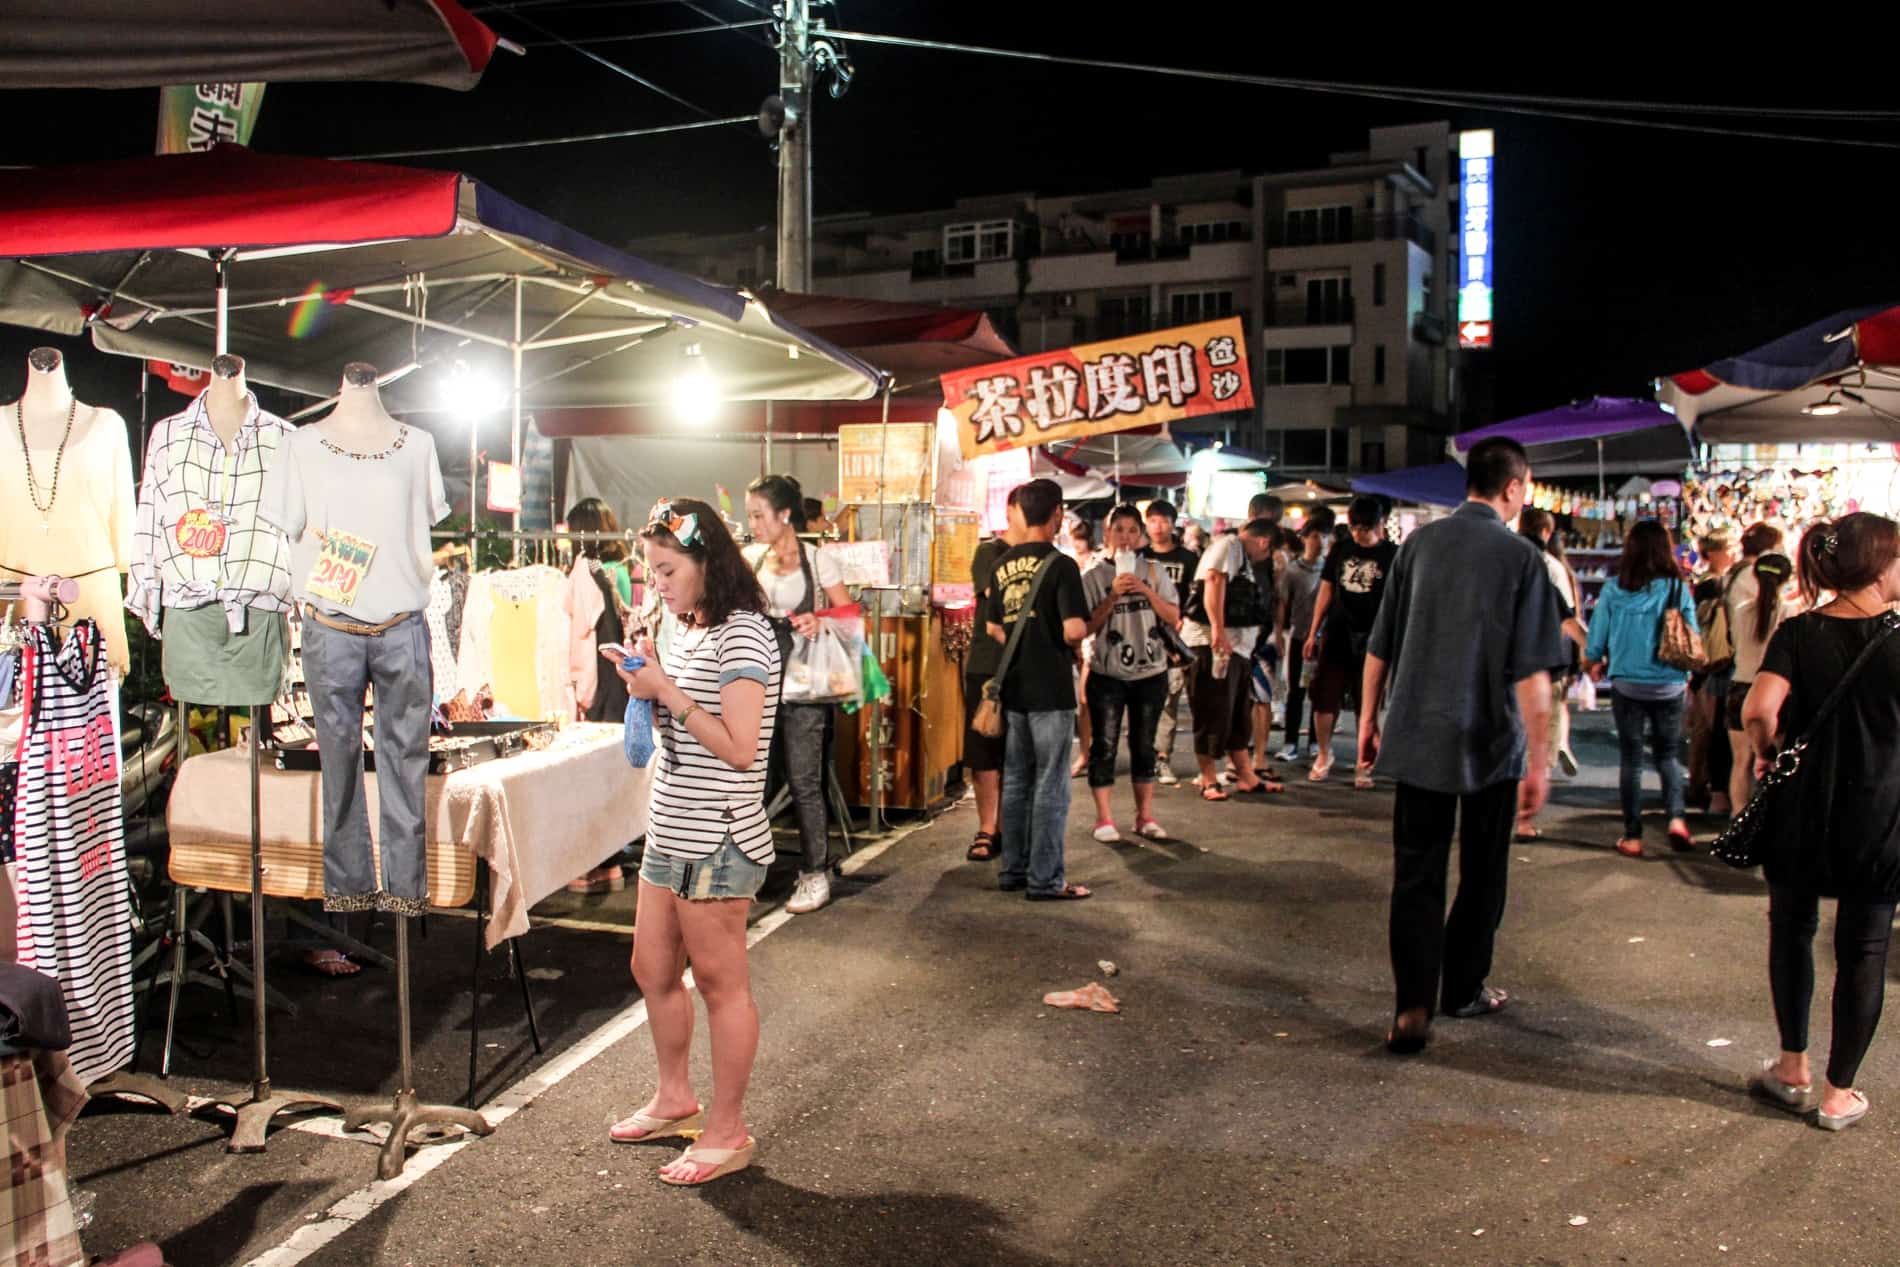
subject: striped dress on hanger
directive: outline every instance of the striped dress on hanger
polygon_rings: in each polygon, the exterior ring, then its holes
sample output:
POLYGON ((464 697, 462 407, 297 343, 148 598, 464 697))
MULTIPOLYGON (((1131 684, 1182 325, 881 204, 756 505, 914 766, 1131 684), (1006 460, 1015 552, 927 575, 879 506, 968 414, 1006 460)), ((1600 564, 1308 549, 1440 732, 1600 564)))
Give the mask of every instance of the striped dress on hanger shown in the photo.
POLYGON ((134 1008, 128 879, 123 837, 120 761, 107 662, 96 622, 79 620, 62 646, 50 625, 32 628, 23 659, 26 722, 20 745, 14 822, 17 857, 13 870, 17 901, 18 962, 59 979, 74 1039, 67 1055, 79 1080, 87 1084, 129 1065, 134 1055, 134 1008))

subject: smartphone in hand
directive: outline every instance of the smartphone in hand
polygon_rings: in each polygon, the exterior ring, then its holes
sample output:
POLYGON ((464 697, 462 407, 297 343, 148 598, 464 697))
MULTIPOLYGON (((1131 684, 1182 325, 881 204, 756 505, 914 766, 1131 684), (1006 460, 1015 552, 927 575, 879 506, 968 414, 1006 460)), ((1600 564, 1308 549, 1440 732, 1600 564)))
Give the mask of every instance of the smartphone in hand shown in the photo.
POLYGON ((630 657, 634 653, 621 643, 603 643, 598 646, 599 654, 604 658, 615 661, 620 661, 630 657))

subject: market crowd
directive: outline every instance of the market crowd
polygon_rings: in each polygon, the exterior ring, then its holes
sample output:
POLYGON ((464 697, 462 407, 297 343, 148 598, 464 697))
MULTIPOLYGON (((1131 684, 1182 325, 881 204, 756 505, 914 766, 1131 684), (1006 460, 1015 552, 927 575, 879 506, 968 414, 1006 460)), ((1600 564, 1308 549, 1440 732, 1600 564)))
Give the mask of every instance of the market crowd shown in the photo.
MULTIPOLYGON (((1483 1018, 1512 1002, 1491 980, 1513 841, 1534 838, 1554 767, 1575 775, 1569 698, 1607 688, 1619 744, 1620 855, 1644 857, 1641 781, 1646 760, 1658 768, 1668 848, 1694 849, 1681 756, 1686 730, 1713 816, 1737 815, 1723 842, 1751 840, 1769 879, 1769 977, 1782 1048, 1750 1080, 1754 1094, 1839 1131, 1870 1111, 1854 1081, 1880 1016, 1888 942, 1900 885, 1900 647, 1891 610, 1900 600, 1900 528, 1864 512, 1806 526, 1792 559, 1781 527, 1764 522, 1681 553, 1661 520, 1630 523, 1613 577, 1589 605, 1551 514, 1526 505, 1533 474, 1522 446, 1496 436, 1468 453, 1466 501, 1393 543, 1382 502, 1359 496, 1339 524, 1327 507, 1303 508, 1294 525, 1278 498, 1257 496, 1241 524, 1206 532, 1164 500, 1114 506, 1099 526, 1069 514, 1057 483, 1031 479, 1008 494, 1008 529, 978 549, 972 566, 975 629, 966 663, 966 757, 979 823, 967 859, 996 865, 996 888, 1041 903, 1089 898, 1066 874, 1072 778, 1087 777, 1097 843, 1167 839, 1155 787, 1180 782, 1172 761, 1186 711, 1197 796, 1211 802, 1266 801, 1288 790, 1273 766, 1306 762, 1306 782, 1332 778, 1340 714, 1353 711, 1352 786, 1392 782, 1393 881, 1387 923, 1395 1001, 1387 1048, 1405 1056, 1425 1050, 1437 1017, 1483 1018), (1817 1087, 1806 1054, 1820 900, 1836 900, 1834 1023, 1824 1081, 1817 1087), (1125 742, 1133 815, 1118 822, 1115 788, 1125 742), (1458 842, 1458 887, 1446 909, 1453 838, 1458 842)), ((658 744, 651 824, 640 872, 632 969, 648 1005, 660 1079, 653 1098, 611 1130, 621 1143, 687 1136, 694 1143, 660 1173, 669 1183, 707 1183, 751 1163, 742 1102, 760 1035, 745 959, 746 914, 775 855, 765 797, 772 768, 795 809, 802 857, 793 913, 819 911, 830 901, 823 759, 830 710, 782 698, 828 610, 848 600, 844 579, 801 539, 810 509, 794 480, 769 475, 748 489, 749 553, 707 502, 662 500, 641 533, 653 616, 634 649, 603 645, 633 700, 649 704, 658 744), (709 1109, 693 1093, 688 1065, 694 1014, 682 977, 689 961, 709 1012, 714 1092, 709 1109)))

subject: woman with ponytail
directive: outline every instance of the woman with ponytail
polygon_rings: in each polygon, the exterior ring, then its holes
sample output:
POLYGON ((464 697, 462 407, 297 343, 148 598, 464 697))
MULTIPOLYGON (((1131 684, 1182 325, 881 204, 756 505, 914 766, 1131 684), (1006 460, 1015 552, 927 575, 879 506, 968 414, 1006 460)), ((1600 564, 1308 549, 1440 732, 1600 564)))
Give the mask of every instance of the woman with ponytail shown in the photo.
POLYGON ((1814 611, 1784 619, 1772 635, 1742 713, 1758 776, 1769 767, 1786 741, 1807 737, 1798 777, 1778 799, 1766 837, 1764 868, 1769 887, 1769 971, 1782 1051, 1764 1062, 1750 1085, 1756 1094, 1795 1113, 1815 1111, 1821 1128, 1840 1131, 1863 1118, 1870 1104, 1854 1083, 1881 1014, 1889 939, 1900 891, 1900 642, 1886 617, 1900 597, 1900 528, 1882 516, 1858 513, 1810 527, 1799 549, 1801 588, 1811 602, 1827 597, 1814 611), (1837 973, 1832 1006, 1831 1044, 1824 1088, 1814 1086, 1807 1054, 1809 1008, 1815 980, 1812 945, 1824 896, 1837 900, 1834 944, 1837 973), (1865 651, 1870 655, 1830 714, 1815 728, 1816 715, 1865 651))
POLYGON ((1742 562, 1732 573, 1724 593, 1729 634, 1734 651, 1733 681, 1723 705, 1733 758, 1728 796, 1735 812, 1739 812, 1754 788, 1754 778, 1742 716, 1743 704, 1762 663, 1770 637, 1782 621, 1804 609, 1794 582, 1794 562, 1781 552, 1783 535, 1779 527, 1759 522, 1742 534, 1742 562))

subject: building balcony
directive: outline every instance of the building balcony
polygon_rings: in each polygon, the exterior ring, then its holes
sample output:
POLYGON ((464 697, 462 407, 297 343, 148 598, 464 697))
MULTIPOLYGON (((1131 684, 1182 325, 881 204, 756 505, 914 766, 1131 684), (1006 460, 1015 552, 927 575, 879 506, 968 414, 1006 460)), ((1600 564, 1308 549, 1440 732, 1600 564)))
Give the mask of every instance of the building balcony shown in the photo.
POLYGON ((1266 326, 1282 328, 1306 326, 1350 326, 1354 320, 1354 303, 1350 295, 1324 302, 1290 301, 1269 305, 1266 311, 1266 326))
POLYGON ((1356 215, 1345 224, 1332 227, 1329 231, 1320 231, 1317 227, 1298 222, 1292 227, 1282 218, 1268 223, 1268 244, 1270 248, 1302 247, 1398 240, 1411 241, 1429 253, 1436 252, 1436 232, 1418 216, 1412 214, 1356 215))

